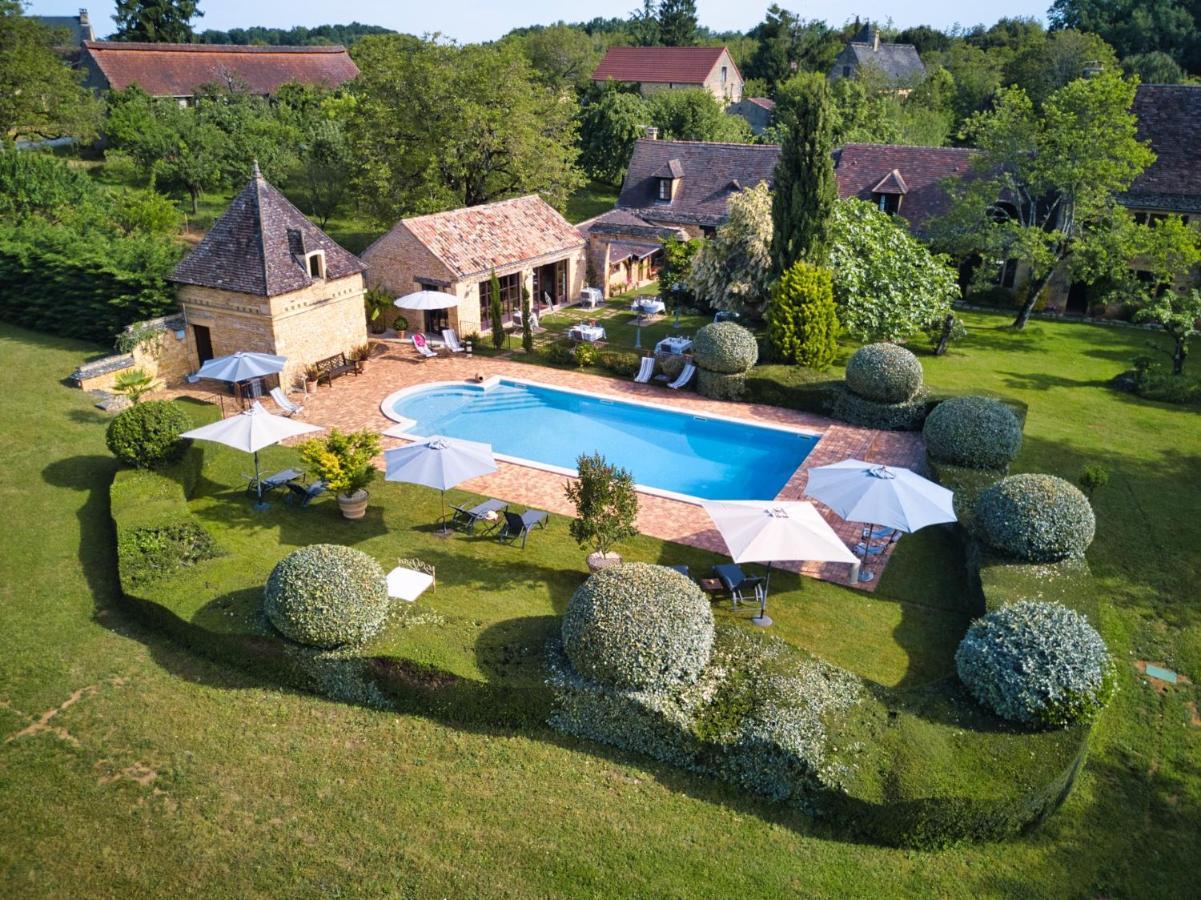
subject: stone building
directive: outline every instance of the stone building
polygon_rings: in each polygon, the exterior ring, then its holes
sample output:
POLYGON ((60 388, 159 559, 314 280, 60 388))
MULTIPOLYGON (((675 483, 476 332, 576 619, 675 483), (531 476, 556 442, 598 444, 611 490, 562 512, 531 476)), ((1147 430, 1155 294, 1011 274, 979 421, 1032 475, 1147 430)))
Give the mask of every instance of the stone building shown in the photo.
POLYGON ((436 335, 449 326, 463 335, 488 332, 492 329, 489 286, 493 272, 500 282, 503 325, 513 322, 513 313, 521 310, 523 288, 528 291, 535 308, 575 301, 581 294, 585 277, 584 236, 536 194, 502 201, 401 220, 363 252, 362 259, 369 266, 368 283, 398 297, 423 289, 453 294, 458 300, 450 309, 424 311, 421 321, 410 321, 410 328, 436 335))
POLYGON ((877 76, 904 91, 925 77, 926 70, 914 45, 882 42, 878 30, 866 22, 836 57, 827 77, 832 80, 843 78, 853 78, 869 69, 874 70, 877 76))
POLYGON ((608 296, 643 286, 657 278, 662 259, 662 242, 669 238, 687 240, 688 234, 682 227, 653 224, 630 210, 614 209, 576 225, 587 241, 588 282, 608 296))
POLYGON ((760 135, 771 124, 776 106, 775 101, 769 98, 761 97, 750 97, 733 104, 727 108, 727 113, 741 117, 748 123, 753 134, 760 135))
POLYGON ((363 262, 326 235, 261 176, 256 163, 251 180, 235 198, 198 245, 179 264, 169 279, 177 285, 177 297, 186 325, 189 358, 193 370, 205 360, 243 350, 283 355, 289 359, 280 381, 289 387, 300 381, 305 366, 367 343, 363 262))
POLYGON ((726 47, 610 47, 592 75, 593 81, 602 83, 608 81, 637 84, 644 95, 660 90, 702 88, 708 90, 723 106, 741 101, 744 79, 726 47))

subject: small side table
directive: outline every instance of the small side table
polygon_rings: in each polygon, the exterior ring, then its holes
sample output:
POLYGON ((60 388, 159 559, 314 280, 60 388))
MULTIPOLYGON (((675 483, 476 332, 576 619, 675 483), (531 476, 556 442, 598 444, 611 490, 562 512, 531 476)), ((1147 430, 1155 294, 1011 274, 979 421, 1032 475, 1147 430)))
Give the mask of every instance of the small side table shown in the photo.
POLYGON ((715 597, 725 592, 725 587, 721 580, 717 578, 702 578, 699 582, 700 589, 711 597, 715 597))

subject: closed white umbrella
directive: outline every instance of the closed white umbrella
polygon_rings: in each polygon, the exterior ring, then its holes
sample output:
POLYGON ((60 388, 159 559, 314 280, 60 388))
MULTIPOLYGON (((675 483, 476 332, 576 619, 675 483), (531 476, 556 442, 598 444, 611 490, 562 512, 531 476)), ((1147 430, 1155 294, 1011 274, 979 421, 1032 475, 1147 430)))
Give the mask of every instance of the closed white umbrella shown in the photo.
POLYGON ((248 410, 210 424, 185 432, 182 437, 219 443, 254 454, 255 474, 259 506, 263 508, 259 461, 259 449, 279 443, 284 439, 322 430, 317 426, 270 414, 257 400, 248 410))
MULTIPOLYGON (((953 492, 905 468, 886 466, 849 458, 836 464, 809 469, 806 494, 822 502, 845 520, 869 524, 868 537, 865 541, 865 560, 871 537, 871 529, 877 525, 905 533, 911 533, 929 525, 957 521, 953 506, 953 492)), ((873 574, 865 570, 861 576, 862 580, 871 580, 873 574)))
MULTIPOLYGON (((857 559, 811 503, 800 501, 706 501, 701 504, 713 521, 726 543, 734 562, 767 562, 768 566, 777 561, 818 561, 857 564, 857 559)), ((763 626, 771 625, 771 620, 765 613, 766 593, 762 596, 760 614, 752 621, 763 626)))
POLYGON ((445 292, 424 290, 396 298, 393 302, 395 306, 402 309, 417 310, 428 310, 443 309, 457 306, 459 297, 445 292))
POLYGON ((214 379, 229 382, 238 382, 251 378, 260 377, 281 372, 286 364, 286 357, 263 353, 251 352, 240 352, 230 355, 207 360, 196 373, 197 377, 214 379))
MULTIPOLYGON (((495 472, 497 468, 490 444, 435 435, 421 441, 385 451, 385 480, 417 484, 441 490, 442 496, 442 519, 445 524, 445 491, 471 478, 495 472)), ((444 524, 442 534, 449 533, 444 524)))

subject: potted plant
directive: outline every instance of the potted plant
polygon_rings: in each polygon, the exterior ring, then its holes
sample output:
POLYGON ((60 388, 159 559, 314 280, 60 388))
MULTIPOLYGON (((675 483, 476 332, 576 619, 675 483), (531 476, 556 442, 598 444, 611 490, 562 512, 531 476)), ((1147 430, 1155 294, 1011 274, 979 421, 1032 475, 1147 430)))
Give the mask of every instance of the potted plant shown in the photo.
POLYGON ((367 290, 364 297, 369 327, 373 334, 382 334, 386 329, 386 313, 393 308, 393 299, 380 289, 376 288, 367 290))
POLYGON ((311 394, 316 392, 320 371, 316 365, 307 365, 304 370, 304 385, 306 394, 311 394))
POLYGON ((365 344, 354 347, 349 354, 351 360, 355 362, 357 373, 364 373, 371 354, 371 349, 370 344, 365 344))
POLYGON ((403 339, 404 338, 409 327, 409 323, 405 316, 399 314, 394 321, 393 328, 396 332, 399 338, 403 339))
POLYGON ((369 497, 366 487, 377 474, 372 459, 381 452, 379 434, 366 430, 347 434, 333 428, 328 435, 308 441, 301 447, 301 455, 308 468, 336 496, 344 518, 355 520, 363 518, 369 497))
POLYGON ((581 546, 592 546, 594 552, 588 556, 588 568, 593 573, 621 562, 620 554, 610 552, 613 545, 619 541, 637 534, 635 522, 639 507, 632 477, 628 471, 607 463, 601 454, 584 454, 577 459, 578 476, 576 480, 568 483, 565 489, 566 496, 576 506, 577 516, 570 524, 570 533, 581 546))

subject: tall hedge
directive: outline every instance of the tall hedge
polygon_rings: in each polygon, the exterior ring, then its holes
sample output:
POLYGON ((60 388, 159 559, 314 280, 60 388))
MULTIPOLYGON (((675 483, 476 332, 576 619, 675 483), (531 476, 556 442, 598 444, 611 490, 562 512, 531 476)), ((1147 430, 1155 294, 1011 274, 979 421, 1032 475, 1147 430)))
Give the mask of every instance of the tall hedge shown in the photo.
POLYGON ((831 363, 837 351, 837 336, 839 327, 833 295, 832 274, 830 269, 799 261, 785 271, 773 286, 771 301, 767 311, 769 335, 773 349, 782 361, 799 364, 812 368, 823 368, 831 363))

